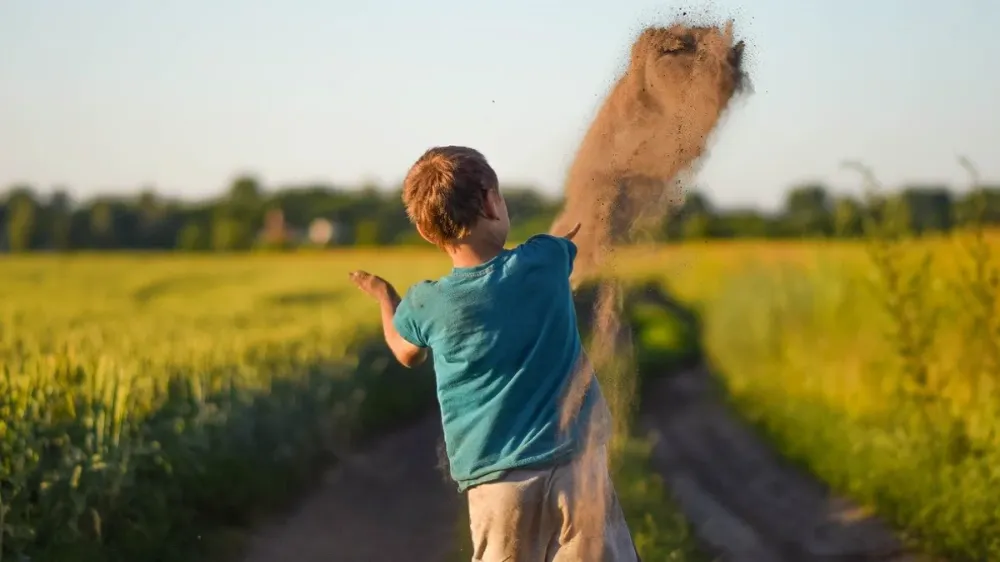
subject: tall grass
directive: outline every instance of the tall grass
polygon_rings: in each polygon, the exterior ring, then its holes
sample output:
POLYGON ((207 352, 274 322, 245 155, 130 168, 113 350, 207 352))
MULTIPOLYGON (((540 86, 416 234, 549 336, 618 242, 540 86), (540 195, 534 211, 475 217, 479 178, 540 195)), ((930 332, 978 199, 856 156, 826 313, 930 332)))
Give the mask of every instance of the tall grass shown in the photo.
POLYGON ((392 376, 393 363, 380 362, 361 344, 376 320, 354 295, 345 277, 354 259, 368 260, 411 282, 413 276, 439 266, 425 255, 397 272, 389 260, 373 254, 331 260, 321 256, 259 259, 242 257, 207 259, 132 256, 30 257, 0 263, 0 289, 5 295, 0 314, 0 561, 78 561, 191 560, 196 554, 220 555, 219 529, 250 524, 260 511, 277 508, 310 483, 316 469, 356 438, 420 412, 434 400, 431 376, 392 376))
MULTIPOLYGON (((1000 559, 1000 400, 997 394, 998 364, 998 266, 992 255, 998 240, 975 223, 949 236, 916 238, 907 226, 905 210, 866 176, 877 212, 867 218, 864 242, 734 243, 664 250, 634 250, 648 262, 659 261, 662 280, 697 306, 705 322, 705 346, 736 407, 772 439, 778 448, 841 491, 883 513, 916 547, 957 560, 1000 559)), ((654 271, 654 266, 634 264, 633 271, 654 271)))

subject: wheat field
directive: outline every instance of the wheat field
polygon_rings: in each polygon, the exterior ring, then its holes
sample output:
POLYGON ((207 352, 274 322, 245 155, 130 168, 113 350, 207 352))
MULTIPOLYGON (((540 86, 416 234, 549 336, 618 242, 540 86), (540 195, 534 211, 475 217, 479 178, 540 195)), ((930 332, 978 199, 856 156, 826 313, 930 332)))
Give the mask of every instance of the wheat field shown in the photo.
MULTIPOLYGON (((169 538, 180 560, 191 546, 178 539, 211 520, 240 525, 255 511, 269 508, 305 485, 308 469, 347 434, 416 406, 406 401, 430 398, 428 383, 417 379, 380 409, 359 412, 378 379, 354 372, 351 345, 377 328, 375 308, 349 285, 347 272, 359 267, 385 276, 402 291, 412 283, 448 272, 445 256, 418 249, 221 256, 167 255, 37 255, 0 261, 0 354, 3 360, 0 395, 0 557, 31 553, 34 559, 135 559, 169 538), (113 542, 119 557, 95 558, 113 542), (247 462, 263 449, 275 452, 265 461, 247 462), (273 494, 254 494, 264 483, 275 485, 273 494)), ((996 237, 959 236, 913 242, 719 242, 666 247, 638 247, 621 250, 616 271, 628 279, 654 279, 699 312, 711 368, 725 381, 733 404, 784 452, 841 491, 884 514, 923 549, 969 561, 1000 556, 1000 402, 997 398, 999 322, 993 262, 983 253, 998 246, 996 237)), ((631 465, 623 488, 640 513, 651 511, 650 498, 666 496, 660 485, 631 465)), ((687 538, 680 524, 658 531, 654 521, 646 521, 636 541, 674 553, 687 538)))

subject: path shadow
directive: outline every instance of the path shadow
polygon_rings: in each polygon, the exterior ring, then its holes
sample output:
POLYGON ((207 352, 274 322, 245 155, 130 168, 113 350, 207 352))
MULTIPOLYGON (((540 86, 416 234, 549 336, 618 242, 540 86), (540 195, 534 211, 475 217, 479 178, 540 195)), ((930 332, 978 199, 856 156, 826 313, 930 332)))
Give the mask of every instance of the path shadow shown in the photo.
POLYGON ((348 348, 355 358, 353 383, 359 390, 351 431, 337 457, 316 487, 292 510, 258 527, 247 544, 244 562, 324 562, 332 560, 348 562, 386 562, 404 560, 419 562, 442 562, 451 557, 456 547, 455 527, 462 515, 462 498, 443 471, 438 452, 443 442, 430 359, 416 369, 405 368, 395 360, 380 334, 359 336, 348 348))
POLYGON ((270 304, 280 306, 310 306, 326 304, 340 300, 345 295, 345 291, 329 290, 315 290, 311 291, 303 291, 270 295, 265 300, 270 304))
POLYGON ((436 467, 435 445, 440 433, 440 420, 430 413, 416 423, 385 434, 370 446, 349 455, 327 473, 321 485, 286 519, 273 521, 259 529, 250 542, 244 562, 325 562, 333 560, 348 562, 395 562, 401 560, 420 562, 444 562, 453 550, 455 522, 460 515, 462 497, 441 479, 436 467))
POLYGON ((198 290, 207 285, 220 285, 236 283, 244 283, 248 280, 246 275, 226 274, 184 273, 186 274, 172 275, 158 278, 150 281, 138 287, 131 292, 130 296, 135 303, 141 305, 147 304, 158 298, 174 293, 182 292, 186 290, 198 290))

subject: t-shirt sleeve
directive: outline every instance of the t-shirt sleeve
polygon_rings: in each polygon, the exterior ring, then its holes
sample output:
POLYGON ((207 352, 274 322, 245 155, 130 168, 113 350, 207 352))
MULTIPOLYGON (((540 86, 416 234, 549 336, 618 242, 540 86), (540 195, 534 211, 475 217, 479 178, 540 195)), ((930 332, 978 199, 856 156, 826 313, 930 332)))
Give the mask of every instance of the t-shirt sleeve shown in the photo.
POLYGON ((398 305, 393 318, 393 325, 402 338, 410 343, 419 347, 427 347, 426 340, 422 332, 420 319, 418 313, 418 307, 414 307, 414 288, 411 288, 403 298, 398 305))
POLYGON ((577 247, 572 241, 562 237, 545 234, 538 234, 528 239, 525 243, 526 246, 530 246, 542 255, 544 259, 550 259, 553 263, 560 264, 564 264, 567 276, 572 273, 575 259, 577 252, 577 247))

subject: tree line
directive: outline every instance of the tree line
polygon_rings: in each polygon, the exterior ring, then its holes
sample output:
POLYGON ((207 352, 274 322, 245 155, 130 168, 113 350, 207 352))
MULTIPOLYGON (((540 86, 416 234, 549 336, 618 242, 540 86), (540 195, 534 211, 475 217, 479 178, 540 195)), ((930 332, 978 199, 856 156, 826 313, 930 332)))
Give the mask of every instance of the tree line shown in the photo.
MULTIPOLYGON (((398 189, 384 190, 371 185, 353 189, 321 185, 294 186, 268 191, 254 176, 240 176, 218 197, 192 202, 163 197, 150 188, 128 196, 102 196, 75 202, 66 190, 56 190, 44 197, 27 185, 12 186, 0 200, 0 250, 7 252, 105 250, 243 251, 258 248, 284 248, 307 245, 374 246, 421 243, 405 214, 398 189)), ((781 210, 774 212, 716 207, 703 192, 688 192, 682 205, 670 212, 660 227, 649 233, 653 239, 664 242, 716 238, 753 238, 856 237, 862 234, 865 217, 879 212, 889 199, 900 203, 910 230, 916 234, 943 233, 974 219, 988 225, 1000 225, 1000 186, 984 186, 962 194, 945 186, 908 186, 882 197, 863 198, 835 195, 823 185, 799 185, 787 191, 781 210)), ((503 190, 513 222, 512 239, 522 239, 536 232, 545 232, 563 202, 528 186, 504 186, 503 190)))

